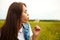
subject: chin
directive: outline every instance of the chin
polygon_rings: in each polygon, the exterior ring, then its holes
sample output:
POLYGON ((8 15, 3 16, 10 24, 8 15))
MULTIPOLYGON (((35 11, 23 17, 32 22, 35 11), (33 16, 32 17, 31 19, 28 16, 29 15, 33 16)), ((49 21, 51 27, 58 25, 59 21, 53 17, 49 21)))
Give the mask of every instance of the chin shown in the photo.
POLYGON ((27 21, 28 22, 23 22, 25 23, 29 22, 27 21))
POLYGON ((28 21, 29 20, 25 20, 24 22, 23 20, 23 23, 27 23, 28 21))

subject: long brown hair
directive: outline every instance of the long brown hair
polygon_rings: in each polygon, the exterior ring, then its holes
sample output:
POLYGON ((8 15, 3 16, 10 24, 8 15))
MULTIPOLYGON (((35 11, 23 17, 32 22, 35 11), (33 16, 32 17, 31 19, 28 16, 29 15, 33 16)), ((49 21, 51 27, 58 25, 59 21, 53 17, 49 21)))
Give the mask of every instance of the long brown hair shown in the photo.
POLYGON ((23 8, 23 4, 26 8, 26 5, 24 3, 20 2, 13 2, 10 6, 8 10, 7 15, 5 22, 5 23, 1 29, 1 40, 17 40, 18 33, 18 29, 19 30, 21 26, 20 27, 21 23, 21 19, 23 8))

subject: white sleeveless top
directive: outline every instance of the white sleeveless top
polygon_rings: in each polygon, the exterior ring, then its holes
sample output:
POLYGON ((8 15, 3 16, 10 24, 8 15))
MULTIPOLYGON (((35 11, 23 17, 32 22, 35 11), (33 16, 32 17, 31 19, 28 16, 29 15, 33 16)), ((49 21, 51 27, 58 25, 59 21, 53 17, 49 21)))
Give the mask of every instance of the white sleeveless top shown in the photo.
MULTIPOLYGON (((17 39, 18 38, 20 40, 26 40, 24 38, 23 27, 19 30, 18 35, 17 39)), ((33 35, 30 25, 29 26, 30 37, 33 35)))

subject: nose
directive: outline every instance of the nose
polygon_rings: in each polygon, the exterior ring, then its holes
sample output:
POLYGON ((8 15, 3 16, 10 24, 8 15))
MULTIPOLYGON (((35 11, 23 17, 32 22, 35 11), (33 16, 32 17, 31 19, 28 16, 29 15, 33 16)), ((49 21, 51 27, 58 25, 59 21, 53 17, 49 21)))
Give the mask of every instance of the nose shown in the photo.
POLYGON ((29 16, 29 14, 26 15, 29 16))

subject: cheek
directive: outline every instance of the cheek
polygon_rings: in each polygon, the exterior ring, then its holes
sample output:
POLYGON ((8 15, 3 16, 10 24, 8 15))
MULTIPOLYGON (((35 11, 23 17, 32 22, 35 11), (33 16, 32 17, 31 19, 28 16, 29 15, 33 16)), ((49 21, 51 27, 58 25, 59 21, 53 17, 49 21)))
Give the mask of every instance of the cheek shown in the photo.
POLYGON ((22 17, 22 21, 25 22, 27 22, 29 18, 27 15, 23 15, 22 17))

